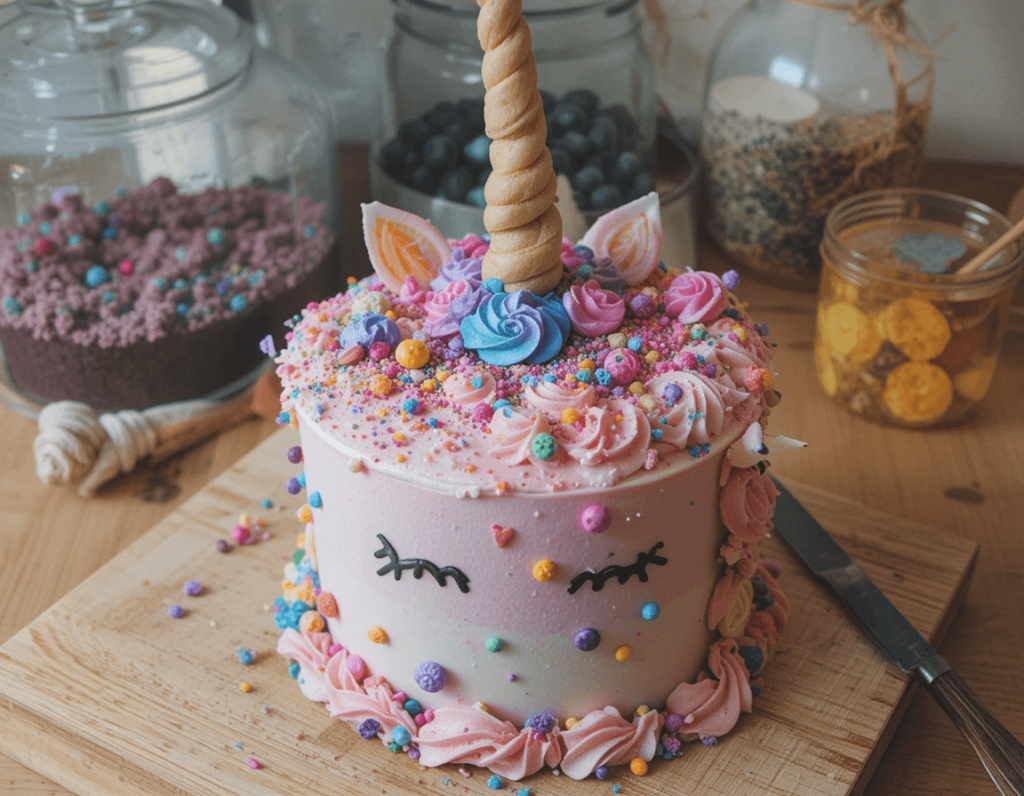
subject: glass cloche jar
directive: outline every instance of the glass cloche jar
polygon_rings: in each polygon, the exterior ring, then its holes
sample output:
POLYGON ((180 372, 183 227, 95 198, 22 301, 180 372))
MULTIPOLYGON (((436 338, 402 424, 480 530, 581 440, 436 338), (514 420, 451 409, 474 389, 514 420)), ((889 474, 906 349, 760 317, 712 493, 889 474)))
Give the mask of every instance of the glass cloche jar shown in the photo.
MULTIPOLYGON (((478 3, 474 0, 394 0, 394 22, 386 54, 386 90, 382 143, 373 160, 374 192, 378 199, 429 218, 446 234, 457 238, 470 232, 482 233, 483 186, 490 168, 483 116, 484 87, 481 76, 482 51, 477 36, 478 3)), ((523 11, 530 28, 548 127, 548 142, 556 172, 570 179, 575 201, 582 212, 606 210, 654 190, 653 167, 656 126, 655 82, 653 66, 640 35, 639 0, 523 0, 523 11)))
POLYGON ((253 44, 233 13, 203 0, 23 0, 0 11, 0 236, 0 344, 3 348, 2 378, 6 400, 28 410, 52 400, 75 399, 101 410, 144 407, 235 390, 259 371, 271 344, 262 337, 285 332, 281 324, 306 302, 338 287, 335 241, 338 200, 328 106, 320 90, 253 44))
POLYGON ((879 4, 857 17, 848 5, 826 10, 798 0, 751 0, 724 25, 710 58, 702 124, 702 168, 706 227, 715 243, 737 263, 779 284, 808 289, 817 288, 820 269, 819 246, 829 210, 845 198, 867 190, 917 184, 920 174, 931 102, 932 71, 929 51, 910 34, 900 3, 879 4))

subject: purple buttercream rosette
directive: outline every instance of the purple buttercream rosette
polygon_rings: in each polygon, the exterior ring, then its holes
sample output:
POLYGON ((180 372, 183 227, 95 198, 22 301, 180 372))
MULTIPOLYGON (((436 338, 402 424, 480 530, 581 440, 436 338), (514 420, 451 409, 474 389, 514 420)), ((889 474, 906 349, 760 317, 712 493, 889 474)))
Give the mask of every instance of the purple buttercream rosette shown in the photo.
POLYGON ((462 321, 476 311, 481 303, 489 294, 480 283, 469 280, 465 280, 468 286, 465 291, 456 296, 448 305, 447 314, 442 318, 432 323, 429 329, 431 336, 439 338, 447 338, 459 333, 462 321))
POLYGON ((506 366, 521 363, 533 364, 548 361, 560 352, 571 329, 570 319, 559 299, 552 294, 538 296, 528 291, 518 291, 514 293, 496 293, 484 298, 474 313, 463 320, 460 329, 466 348, 476 350, 481 359, 493 365, 506 366))
POLYGON ((372 313, 361 316, 349 323, 340 336, 339 340, 342 350, 357 344, 368 350, 374 343, 383 342, 388 344, 393 351, 401 341, 401 333, 396 323, 382 314, 372 313))
POLYGON ((431 290, 438 291, 455 281, 464 280, 477 284, 482 283, 482 258, 471 258, 466 256, 461 248, 452 248, 452 259, 442 266, 437 276, 430 281, 431 290))

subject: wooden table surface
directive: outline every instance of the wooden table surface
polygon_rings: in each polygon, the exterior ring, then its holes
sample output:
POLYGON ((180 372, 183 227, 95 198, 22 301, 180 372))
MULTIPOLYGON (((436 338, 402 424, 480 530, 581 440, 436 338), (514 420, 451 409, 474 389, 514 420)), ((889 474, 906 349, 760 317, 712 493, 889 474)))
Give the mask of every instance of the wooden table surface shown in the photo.
MULTIPOLYGON (((1024 693, 1018 686, 1024 649, 1024 370, 1024 314, 1014 314, 1004 342, 1000 367, 987 400, 971 421, 953 429, 908 432, 872 425, 839 409, 825 398, 813 375, 812 344, 815 296, 781 290, 747 278, 739 290, 756 319, 769 321, 777 347, 776 361, 783 401, 772 416, 772 431, 808 440, 809 449, 777 458, 772 464, 779 475, 833 492, 868 506, 976 540, 982 549, 966 606, 940 650, 979 696, 1018 738, 1024 738, 1024 693)), ((277 428, 271 421, 252 419, 159 466, 145 466, 104 489, 98 497, 84 501, 70 488, 44 486, 36 479, 32 454, 35 422, 0 407, 0 642, 6 640, 277 428)), ((929 796, 960 794, 990 796, 996 792, 974 753, 927 694, 919 692, 869 787, 869 795, 929 796)), ((943 162, 928 164, 923 184, 973 197, 1005 212, 1024 179, 1024 168, 943 162)), ((67 795, 67 791, 0 755, 0 792, 9 796, 67 795)), ((700 267, 720 273, 729 267, 715 251, 702 247, 700 267)), ((1024 310, 1024 289, 1017 288, 1016 307, 1024 310)))

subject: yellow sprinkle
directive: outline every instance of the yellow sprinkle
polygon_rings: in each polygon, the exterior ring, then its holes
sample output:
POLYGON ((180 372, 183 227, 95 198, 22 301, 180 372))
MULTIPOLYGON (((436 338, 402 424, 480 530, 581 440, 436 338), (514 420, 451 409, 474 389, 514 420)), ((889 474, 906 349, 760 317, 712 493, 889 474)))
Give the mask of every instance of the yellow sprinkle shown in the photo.
POLYGON ((239 516, 237 524, 247 528, 251 527, 252 520, 250 515, 244 513, 239 516))
POLYGON ((426 379, 420 384, 420 389, 425 392, 430 392, 434 391, 437 385, 436 379, 426 379))
POLYGON ((294 429, 298 429, 298 422, 297 415, 294 410, 289 412, 289 426, 294 429))
POLYGON ((373 625, 367 632, 367 636, 374 644, 382 644, 388 642, 388 636, 385 630, 379 626, 373 625))
POLYGON ((356 473, 360 472, 363 468, 363 464, 361 459, 357 458, 352 458, 349 463, 348 467, 351 473, 356 473))
POLYGON ((297 512, 297 516, 300 521, 304 523, 308 523, 312 522, 313 518, 311 507, 307 504, 303 504, 297 512))
POLYGON ((407 461, 407 457, 403 454, 399 454, 396 458, 397 463, 404 463, 407 461))
POLYGON ((570 717, 565 720, 566 729, 571 729, 577 724, 579 720, 573 717, 570 717))
POLYGON ((252 690, 252 686, 246 682, 242 682, 240 685, 240 690, 244 693, 248 693, 252 690))
POLYGON ((480 702, 476 702, 474 705, 475 708, 485 713, 489 713, 489 709, 486 703, 480 702))
POLYGON ((733 333, 737 334, 737 338, 742 342, 746 342, 748 338, 748 334, 746 329, 742 325, 738 324, 734 324, 732 328, 733 333))
POLYGON ((429 351, 425 343, 421 341, 413 339, 408 339, 400 342, 397 347, 395 352, 396 358, 400 365, 410 370, 421 368, 427 364, 429 360, 429 351))
POLYGON ((542 559, 533 565, 533 575, 536 580, 542 582, 549 582, 554 578, 557 572, 557 565, 549 559, 542 559))
POLYGON ((635 713, 636 715, 641 717, 647 714, 650 710, 649 706, 645 705, 646 704, 642 704, 636 708, 635 713))
POLYGON ((657 408, 657 400, 653 395, 645 394, 639 398, 638 403, 645 412, 654 412, 657 408))
POLYGON ((336 375, 332 374, 326 379, 325 383, 329 386, 334 386, 337 382, 336 375))
POLYGON ((630 659, 632 654, 631 646, 627 645, 623 645, 615 650, 615 657, 617 661, 624 662, 630 659))
POLYGON ((296 542, 296 546, 300 548, 304 548, 306 539, 305 532, 300 532, 297 536, 296 542))
POLYGON ((660 361, 661 357, 660 353, 656 350, 651 349, 645 356, 645 360, 650 364, 654 364, 660 361))
POLYGON ((631 394, 639 396, 645 394, 645 388, 643 384, 639 381, 633 381, 629 386, 628 390, 631 394))
POLYGON ((469 473, 473 473, 477 469, 475 465, 473 464, 468 464, 465 469, 465 472, 469 473))
POLYGON ((317 317, 320 322, 325 322, 329 319, 327 313, 326 313, 320 312, 317 317))
POLYGON ((576 377, 571 374, 565 377, 567 382, 571 384, 575 384, 577 381, 576 377))
POLYGON ((497 494, 502 495, 507 491, 507 482, 503 481, 497 481, 495 485, 497 494))
POLYGON ((370 390, 378 397, 385 397, 391 392, 393 385, 390 379, 386 376, 382 374, 377 374, 370 380, 370 390))
POLYGON ((596 368, 596 364, 594 360, 587 358, 579 361, 579 368, 594 371, 596 368))
POLYGON ((562 423, 569 424, 574 424, 579 418, 579 413, 577 409, 569 407, 563 410, 561 417, 562 423))
POLYGON ((637 757, 630 761, 630 769, 633 774, 637 776, 645 776, 648 772, 648 763, 641 758, 637 757))
POLYGON ((437 381, 442 383, 448 379, 450 375, 450 373, 446 371, 440 371, 436 377, 437 381))
POLYGON ((323 631, 325 624, 323 617, 316 611, 312 610, 304 613, 300 619, 300 630, 305 633, 317 633, 323 631))
POLYGON ((389 310, 384 313, 386 317, 394 321, 397 317, 393 310, 389 310))
POLYGON ((407 439, 403 432, 395 432, 393 435, 393 439, 398 442, 402 442, 407 439))

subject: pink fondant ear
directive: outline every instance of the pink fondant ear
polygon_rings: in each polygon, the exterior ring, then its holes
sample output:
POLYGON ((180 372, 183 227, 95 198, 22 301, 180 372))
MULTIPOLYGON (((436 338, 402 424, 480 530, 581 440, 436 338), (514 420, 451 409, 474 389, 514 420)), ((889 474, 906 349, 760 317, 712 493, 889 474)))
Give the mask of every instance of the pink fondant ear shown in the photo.
POLYGON ((362 205, 364 239, 371 263, 380 280, 395 294, 399 294, 407 276, 411 276, 422 286, 434 278, 451 256, 450 246, 444 235, 427 221, 411 213, 377 202, 362 205))
POLYGON ((663 236, 659 200, 656 191, 602 215, 586 233, 581 243, 594 251, 597 258, 607 257, 626 279, 628 284, 635 285, 644 281, 657 266, 660 258, 663 236))

